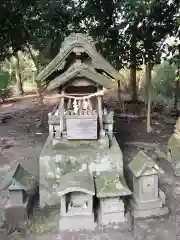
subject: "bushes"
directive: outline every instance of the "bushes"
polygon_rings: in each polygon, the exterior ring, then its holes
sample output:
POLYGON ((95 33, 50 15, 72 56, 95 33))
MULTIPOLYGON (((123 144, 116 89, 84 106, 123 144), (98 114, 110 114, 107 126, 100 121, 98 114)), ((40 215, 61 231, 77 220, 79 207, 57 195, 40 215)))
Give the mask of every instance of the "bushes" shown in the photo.
MULTIPOLYGON (((177 97, 180 99, 180 91, 179 89, 175 89, 175 81, 176 77, 175 75, 176 69, 174 65, 170 65, 168 62, 164 62, 164 63, 154 66, 152 73, 152 100, 155 106, 156 105, 161 106, 169 109, 170 110, 173 106, 174 102, 174 96, 176 90, 177 97)), ((145 69, 143 66, 141 71, 137 71, 136 79, 137 85, 137 90, 139 98, 140 99, 145 99, 145 69)), ((130 84, 129 73, 129 69, 124 69, 120 71, 123 76, 125 78, 121 80, 121 89, 127 93, 130 93, 130 84)))
POLYGON ((155 66, 155 67, 153 71, 152 78, 152 98, 153 102, 162 106, 167 107, 168 107, 168 109, 172 108, 174 91, 175 91, 174 86, 175 88, 175 67, 167 62, 163 62, 165 63, 155 66))
POLYGON ((1 72, 0 75, 0 98, 3 103, 6 98, 11 96, 12 95, 12 91, 11 80, 9 75, 8 72, 1 72))

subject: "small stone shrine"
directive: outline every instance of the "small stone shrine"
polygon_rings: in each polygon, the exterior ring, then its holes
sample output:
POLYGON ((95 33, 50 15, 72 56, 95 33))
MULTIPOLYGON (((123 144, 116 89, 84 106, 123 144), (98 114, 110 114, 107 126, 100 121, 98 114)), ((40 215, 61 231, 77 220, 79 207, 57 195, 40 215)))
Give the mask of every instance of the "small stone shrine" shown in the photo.
POLYGON ((174 175, 176 176, 180 176, 180 119, 179 117, 175 125, 174 132, 171 136, 168 142, 167 150, 168 158, 172 165, 172 167, 174 171, 174 175))
POLYGON ((22 223, 27 220, 32 207, 31 205, 31 201, 32 197, 36 194, 37 188, 37 184, 38 184, 34 176, 27 172, 21 164, 14 164, 9 170, 3 177, 1 180, 1 190, 7 190, 8 192, 8 200, 6 203, 4 211, 4 221, 6 222, 6 226, 8 226, 9 231, 13 231, 20 226, 17 225, 20 221, 22 223), (16 212, 16 216, 13 216, 15 212, 16 212))
POLYGON ((47 92, 56 91, 60 94, 59 99, 59 103, 52 112, 48 114, 49 131, 49 135, 43 148, 39 159, 40 179, 40 207, 57 206, 60 204, 60 229, 64 230, 85 228, 86 229, 91 229, 95 227, 97 223, 105 225, 111 223, 125 222, 125 197, 131 194, 124 178, 122 152, 113 134, 114 113, 112 109, 108 109, 103 102, 104 89, 110 88, 113 81, 117 81, 119 74, 97 51, 93 43, 92 39, 80 34, 72 34, 64 40, 59 53, 37 77, 37 81, 45 81, 47 84, 47 92))
POLYGON ((139 151, 133 160, 130 162, 129 167, 130 172, 132 176, 132 184, 131 188, 133 193, 132 198, 130 202, 131 207, 133 210, 133 214, 135 218, 143 218, 153 216, 158 216, 163 215, 168 213, 168 209, 165 205, 165 195, 159 187, 158 178, 158 174, 163 172, 156 163, 147 156, 144 152, 140 151, 139 151))

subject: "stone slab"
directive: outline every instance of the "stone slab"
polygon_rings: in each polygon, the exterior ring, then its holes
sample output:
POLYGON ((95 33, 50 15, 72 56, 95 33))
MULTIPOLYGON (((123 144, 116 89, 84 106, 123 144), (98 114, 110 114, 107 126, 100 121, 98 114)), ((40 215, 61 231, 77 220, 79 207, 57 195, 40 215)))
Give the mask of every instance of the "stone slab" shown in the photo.
POLYGON ((152 209, 142 210, 137 209, 133 210, 133 215, 135 219, 138 218, 142 218, 157 217, 165 215, 169 213, 169 211, 168 207, 164 207, 162 208, 156 208, 152 209))
MULTIPOLYGON (((104 232, 97 233, 95 232, 86 232, 80 231, 82 232, 65 232, 60 234, 59 237, 60 238, 48 238, 50 239, 44 238, 38 238, 38 240, 48 240, 52 239, 57 240, 121 240, 119 239, 126 240, 132 240, 134 239, 131 234, 132 233, 126 232, 124 233, 120 231, 108 231, 108 233, 104 232)), ((31 239, 29 240, 33 240, 35 239, 31 239)))
POLYGON ((78 231, 83 229, 88 230, 92 230, 96 228, 96 224, 94 220, 94 214, 90 215, 92 216, 70 216, 65 217, 61 216, 60 218, 59 225, 60 231, 69 231, 71 230, 78 231))
POLYGON ((103 199, 105 198, 100 199, 100 210, 103 214, 106 213, 120 212, 124 212, 124 202, 117 197, 118 198, 111 198, 105 199, 107 198, 103 199))
POLYGON ((141 209, 139 210, 143 209, 141 210, 146 209, 148 209, 161 208, 163 204, 161 199, 160 198, 156 200, 152 201, 139 201, 138 199, 134 198, 130 200, 130 205, 134 208, 141 209))
POLYGON ((117 224, 119 223, 123 223, 127 220, 125 220, 124 211, 123 212, 111 213, 103 213, 100 211, 98 215, 98 222, 102 225, 108 225, 113 223, 117 224))

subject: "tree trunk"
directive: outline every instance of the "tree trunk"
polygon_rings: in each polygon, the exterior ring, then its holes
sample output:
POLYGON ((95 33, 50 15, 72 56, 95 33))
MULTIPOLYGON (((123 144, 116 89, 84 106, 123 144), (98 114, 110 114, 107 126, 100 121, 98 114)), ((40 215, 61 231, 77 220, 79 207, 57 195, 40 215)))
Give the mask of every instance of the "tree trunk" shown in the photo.
POLYGON ((120 111, 124 113, 124 106, 123 101, 121 97, 121 91, 120 84, 120 80, 117 81, 118 85, 118 103, 120 110, 120 111))
POLYGON ((130 59, 130 81, 131 87, 130 85, 131 91, 131 96, 133 101, 137 101, 137 94, 136 77, 136 43, 137 41, 136 36, 137 28, 136 23, 135 23, 132 30, 131 46, 130 59))
POLYGON ((131 90, 131 96, 133 101, 137 101, 137 94, 136 79, 136 67, 132 67, 135 65, 133 63, 130 69, 130 76, 131 90))
POLYGON ((176 111, 177 111, 178 99, 178 93, 179 85, 179 81, 176 81, 175 84, 174 98, 173 110, 176 111))
POLYGON ((18 96, 22 96, 24 94, 21 78, 20 78, 18 73, 16 70, 15 74, 16 80, 16 95, 18 96))
MULTIPOLYGON (((40 119, 38 125, 39 128, 42 125, 44 118, 45 107, 44 106, 43 99, 44 97, 42 92, 41 85, 36 79, 35 77, 36 86, 37 88, 37 92, 40 108, 40 119)), ((37 70, 37 75, 39 72, 39 67, 38 63, 35 58, 33 54, 29 45, 27 46, 31 57, 35 65, 37 70)))
POLYGON ((151 81, 152 75, 151 77, 152 66, 150 61, 149 60, 146 64, 146 82, 147 98, 147 131, 149 134, 152 130, 151 125, 151 100, 152 102, 151 95, 151 89, 152 91, 151 81))
POLYGON ((16 54, 17 62, 17 66, 15 71, 16 83, 16 94, 19 96, 23 95, 24 93, 22 81, 22 78, 20 69, 20 65, 18 53, 16 54))

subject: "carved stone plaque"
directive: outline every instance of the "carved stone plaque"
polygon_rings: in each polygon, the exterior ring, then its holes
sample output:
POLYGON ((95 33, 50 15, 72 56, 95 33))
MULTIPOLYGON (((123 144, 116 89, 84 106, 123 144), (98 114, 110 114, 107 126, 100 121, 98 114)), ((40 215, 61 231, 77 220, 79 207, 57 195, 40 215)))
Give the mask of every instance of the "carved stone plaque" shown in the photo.
POLYGON ((76 115, 72 116, 67 116, 66 120, 67 128, 67 139, 74 140, 86 140, 97 139, 97 115, 93 116, 87 116, 89 115, 83 116, 79 116, 76 115))
POLYGON ((155 186, 154 183, 154 177, 152 176, 147 176, 145 180, 144 178, 143 187, 143 193, 145 193, 152 192, 153 191, 155 186))

